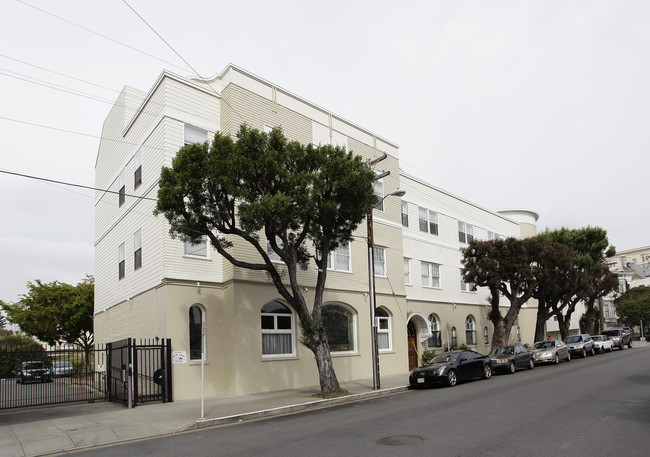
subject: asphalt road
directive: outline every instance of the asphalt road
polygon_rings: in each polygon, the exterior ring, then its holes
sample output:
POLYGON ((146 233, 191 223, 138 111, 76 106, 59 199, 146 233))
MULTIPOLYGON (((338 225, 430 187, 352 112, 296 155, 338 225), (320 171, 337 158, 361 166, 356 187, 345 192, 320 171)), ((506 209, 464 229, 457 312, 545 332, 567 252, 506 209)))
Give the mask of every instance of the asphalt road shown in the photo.
POLYGON ((650 455, 650 350, 638 348, 564 362, 559 365, 537 367, 533 370, 521 370, 513 375, 498 375, 489 380, 478 380, 460 384, 453 388, 437 388, 407 392, 337 407, 111 446, 75 453, 84 456, 208 456, 442 456, 544 456, 607 456, 644 457, 650 455))

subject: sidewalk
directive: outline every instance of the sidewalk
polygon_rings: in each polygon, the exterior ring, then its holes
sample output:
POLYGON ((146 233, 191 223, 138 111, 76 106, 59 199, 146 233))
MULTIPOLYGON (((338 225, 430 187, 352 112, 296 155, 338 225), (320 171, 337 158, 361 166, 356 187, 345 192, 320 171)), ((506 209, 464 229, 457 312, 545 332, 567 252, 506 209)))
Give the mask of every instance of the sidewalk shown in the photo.
POLYGON ((0 412, 0 453, 4 457, 20 457, 35 456, 160 435, 276 415, 361 400, 407 390, 408 374, 381 377, 381 390, 372 390, 372 379, 340 384, 352 395, 333 399, 319 399, 314 396, 321 390, 318 386, 302 389, 232 397, 206 397, 204 404, 205 417, 201 418, 201 399, 143 405, 128 409, 109 402, 90 403, 42 408, 4 410, 0 412))

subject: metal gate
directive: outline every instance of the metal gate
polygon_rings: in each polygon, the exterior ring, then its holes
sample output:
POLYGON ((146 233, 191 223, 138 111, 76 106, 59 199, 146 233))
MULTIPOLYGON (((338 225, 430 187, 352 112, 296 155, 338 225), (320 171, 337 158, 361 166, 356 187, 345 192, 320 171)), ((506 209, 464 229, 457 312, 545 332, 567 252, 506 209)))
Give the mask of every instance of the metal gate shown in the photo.
POLYGON ((131 338, 107 344, 107 388, 108 400, 123 404, 130 407, 147 402, 155 401, 172 402, 171 352, 171 339, 153 341, 149 340, 137 342, 131 338))
POLYGON ((106 400, 106 387, 103 369, 106 353, 103 348, 90 349, 85 351, 76 347, 69 349, 48 350, 38 345, 20 347, 10 346, 0 347, 0 409, 4 409, 88 401, 106 400))

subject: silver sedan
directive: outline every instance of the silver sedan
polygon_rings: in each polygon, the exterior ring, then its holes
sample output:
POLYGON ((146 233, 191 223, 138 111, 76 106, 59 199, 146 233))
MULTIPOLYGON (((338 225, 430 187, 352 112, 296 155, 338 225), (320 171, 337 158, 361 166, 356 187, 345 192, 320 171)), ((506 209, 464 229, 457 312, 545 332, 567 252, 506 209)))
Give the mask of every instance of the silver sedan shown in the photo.
POLYGON ((533 360, 535 364, 550 363, 558 364, 562 360, 571 361, 571 354, 567 345, 563 341, 550 339, 550 340, 539 341, 534 344, 532 348, 533 355, 533 360))

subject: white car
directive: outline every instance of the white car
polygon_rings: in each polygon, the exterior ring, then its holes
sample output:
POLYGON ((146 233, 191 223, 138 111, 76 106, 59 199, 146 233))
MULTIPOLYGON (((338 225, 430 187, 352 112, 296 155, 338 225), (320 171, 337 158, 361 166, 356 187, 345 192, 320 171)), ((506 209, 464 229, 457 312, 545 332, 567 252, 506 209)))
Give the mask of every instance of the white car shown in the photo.
POLYGON ((593 335, 592 338, 594 344, 594 348, 596 352, 600 353, 604 353, 605 351, 612 352, 614 345, 614 341, 607 335, 593 335))

